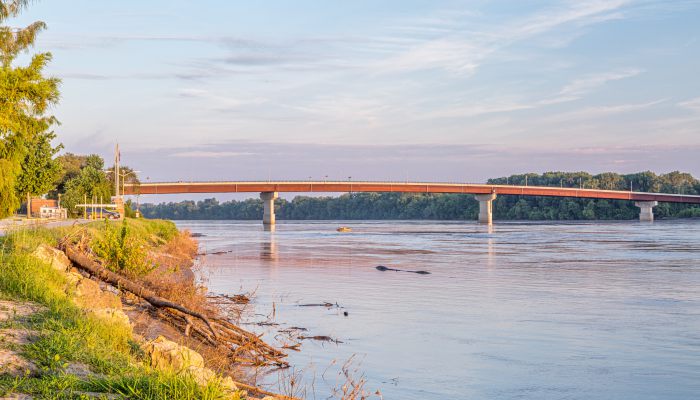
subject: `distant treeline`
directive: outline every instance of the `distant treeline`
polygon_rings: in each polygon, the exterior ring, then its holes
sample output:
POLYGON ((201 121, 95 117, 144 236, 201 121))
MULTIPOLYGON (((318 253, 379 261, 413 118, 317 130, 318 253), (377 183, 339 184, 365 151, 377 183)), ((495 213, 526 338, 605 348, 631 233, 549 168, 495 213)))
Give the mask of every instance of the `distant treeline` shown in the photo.
MULTIPOLYGON (((453 194, 371 193, 352 193, 334 197, 320 197, 298 196, 291 201, 276 199, 276 217, 281 220, 376 219, 475 220, 478 213, 478 203, 472 195, 453 194)), ((662 175, 647 172, 625 175, 606 173, 594 175, 583 172, 572 173, 550 172, 543 174, 524 174, 488 180, 489 184, 527 185, 534 186, 579 187, 591 189, 606 189, 669 193, 700 194, 700 182, 687 173, 674 172, 662 175)), ((494 203, 494 218, 509 220, 556 220, 631 219, 638 218, 639 210, 631 201, 522 196, 504 196, 498 197, 494 203)), ((141 210, 146 218, 184 219, 247 220, 261 219, 263 211, 262 200, 252 199, 219 203, 215 198, 197 202, 185 201, 176 203, 142 204, 141 210)), ((653 210, 658 218, 700 217, 700 207, 682 204, 661 203, 653 210)))

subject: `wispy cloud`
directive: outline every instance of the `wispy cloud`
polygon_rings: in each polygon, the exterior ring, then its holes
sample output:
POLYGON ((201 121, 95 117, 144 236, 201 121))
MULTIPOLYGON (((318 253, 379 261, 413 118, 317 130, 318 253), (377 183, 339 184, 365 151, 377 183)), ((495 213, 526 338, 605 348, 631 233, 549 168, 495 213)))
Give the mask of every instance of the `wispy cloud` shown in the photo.
MULTIPOLYGON (((627 70, 588 75, 577 79, 568 84, 554 96, 541 99, 534 99, 527 101, 511 101, 505 100, 497 101, 485 99, 467 104, 444 107, 438 110, 427 113, 422 117, 431 118, 457 118, 474 117, 486 114, 500 113, 532 109, 573 101, 578 99, 609 82, 624 79, 638 75, 642 71, 637 69, 629 69, 627 70)), ((659 100, 648 103, 593 107, 575 111, 566 114, 567 119, 588 117, 592 118, 633 111, 655 105, 665 100, 659 100)))
POLYGON ((679 106, 685 109, 691 110, 695 112, 700 112, 700 97, 696 97, 696 98, 689 99, 678 103, 678 107, 679 106))
POLYGON ((233 109, 248 105, 260 105, 266 103, 266 99, 262 97, 236 98, 229 96, 223 96, 209 90, 194 88, 184 88, 177 91, 177 95, 182 98, 191 99, 203 100, 207 102, 209 107, 220 111, 233 109))
POLYGON ((648 102, 611 105, 588 107, 576 110, 561 113, 543 118, 539 121, 550 123, 558 123, 582 120, 593 122, 599 119, 621 114, 634 112, 648 109, 654 106, 665 102, 667 99, 659 99, 657 100, 648 102))
POLYGON ((475 103, 471 104, 444 108, 426 114, 422 117, 430 119, 435 118, 457 118, 474 117, 489 114, 509 112, 530 109, 535 107, 535 104, 501 103, 475 103))
POLYGON ((614 71, 588 75, 574 80, 562 88, 558 95, 560 99, 575 99, 579 98, 583 95, 590 92, 599 87, 604 85, 609 82, 620 80, 636 76, 640 74, 642 70, 633 68, 619 71, 614 71))
MULTIPOLYGON (((423 70, 428 69, 442 69, 457 74, 473 74, 484 61, 491 55, 506 48, 511 45, 551 31, 566 25, 575 25, 580 27, 622 17, 618 10, 631 2, 627 0, 592 0, 566 3, 566 6, 540 12, 534 15, 507 23, 498 29, 484 29, 473 31, 465 28, 471 24, 464 20, 455 20, 455 15, 431 20, 420 32, 432 32, 427 28, 434 27, 432 35, 422 34, 416 44, 410 45, 398 54, 392 55, 376 64, 380 72, 423 70)), ((457 18, 464 17, 458 14, 457 18)))
POLYGON ((178 152, 170 154, 171 157, 190 158, 225 158, 230 157, 251 156, 256 154, 249 152, 225 151, 215 151, 197 150, 195 151, 190 151, 178 152))

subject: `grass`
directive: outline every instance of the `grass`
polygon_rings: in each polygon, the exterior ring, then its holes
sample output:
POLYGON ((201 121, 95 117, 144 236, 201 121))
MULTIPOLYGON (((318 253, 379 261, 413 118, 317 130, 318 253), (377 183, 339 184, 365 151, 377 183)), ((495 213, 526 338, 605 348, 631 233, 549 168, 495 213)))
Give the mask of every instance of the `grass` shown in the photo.
MULTIPOLYGON (((0 396, 16 393, 26 393, 42 399, 80 399, 82 391, 117 394, 132 399, 224 399, 225 394, 221 386, 214 382, 205 387, 199 386, 190 378, 151 369, 144 360, 144 356, 128 327, 95 318, 77 308, 63 289, 66 282, 63 274, 31 256, 36 247, 43 243, 55 246, 59 239, 82 228, 94 239, 104 234, 104 221, 81 226, 52 229, 35 228, 16 231, 0 239, 0 298, 32 301, 45 306, 47 310, 36 313, 18 324, 39 333, 37 341, 24 346, 21 353, 39 367, 39 376, 12 377, 0 375, 0 396), (66 365, 77 362, 84 364, 95 374, 92 378, 82 379, 65 373, 66 365)), ((130 234, 143 239, 148 245, 155 246, 169 241, 177 236, 178 232, 174 224, 166 221, 129 220, 130 234)))

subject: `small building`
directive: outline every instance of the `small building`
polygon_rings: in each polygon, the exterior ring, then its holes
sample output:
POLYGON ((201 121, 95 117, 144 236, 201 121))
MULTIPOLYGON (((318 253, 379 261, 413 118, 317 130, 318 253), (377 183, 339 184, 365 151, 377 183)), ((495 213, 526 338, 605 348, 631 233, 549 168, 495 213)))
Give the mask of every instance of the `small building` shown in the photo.
POLYGON ((30 212, 32 217, 41 217, 41 207, 58 208, 59 206, 57 200, 51 199, 35 198, 31 198, 30 201, 31 206, 30 207, 30 212))
POLYGON ((42 219, 67 219, 67 211, 65 208, 57 207, 45 206, 40 207, 39 217, 42 219))

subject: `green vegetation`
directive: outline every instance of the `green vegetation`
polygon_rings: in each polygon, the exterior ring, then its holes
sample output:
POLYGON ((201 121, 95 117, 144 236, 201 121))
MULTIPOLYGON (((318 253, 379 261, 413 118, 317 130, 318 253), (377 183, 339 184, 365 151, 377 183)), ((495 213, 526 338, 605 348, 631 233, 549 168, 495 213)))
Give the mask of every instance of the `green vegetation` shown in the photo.
MULTIPOLYGON (((35 22, 24 28, 18 29, 4 25, 5 21, 16 16, 28 5, 29 0, 0 0, 0 218, 7 217, 17 210, 27 196, 37 196, 47 194, 54 198, 63 193, 63 204, 74 217, 80 213, 74 206, 87 200, 109 202, 114 192, 112 171, 108 175, 104 170, 104 161, 98 155, 82 156, 69 153, 59 157, 55 157, 63 145, 53 145, 56 136, 51 129, 59 122, 48 113, 50 108, 58 103, 60 80, 45 77, 43 73, 52 56, 48 53, 33 54, 27 66, 15 66, 17 59, 33 45, 37 36, 47 26, 42 22, 35 22)), ((129 183, 138 182, 136 175, 129 167, 123 167, 120 172, 129 183)))
MULTIPOLYGON (((113 185, 107 179, 104 169, 104 162, 102 158, 96 155, 91 155, 86 157, 79 170, 76 175, 72 175, 76 172, 72 171, 71 175, 66 174, 67 181, 59 181, 57 184, 63 187, 65 191, 62 200, 62 206, 66 208, 72 216, 80 215, 80 211, 75 206, 84 202, 110 202, 111 197, 114 193, 113 185)), ((59 162, 63 162, 64 158, 59 158, 59 162)))
MULTIPOLYGON (((335 197, 317 197, 299 196, 290 201, 279 199, 276 203, 276 215, 278 219, 298 220, 329 219, 404 219, 471 220, 478 218, 478 203, 471 195, 445 194, 353 193, 335 197)), ((549 197, 499 196, 494 204, 494 218, 508 220, 558 220, 637 219, 640 211, 630 201, 599 200, 549 197)), ((576 187, 623 190, 629 190, 631 184, 634 190, 667 193, 700 194, 700 182, 688 174, 676 172, 658 176, 650 172, 625 175, 610 173, 599 174, 551 172, 540 175, 536 174, 518 175, 488 180, 490 184, 526 185, 537 186, 576 187)), ((140 207, 145 217, 175 219, 236 219, 249 220, 260 219, 263 211, 262 202, 256 199, 219 203, 214 198, 198 202, 187 201, 154 205, 146 203, 140 207)), ((682 204, 661 203, 655 209, 656 217, 667 218, 700 217, 700 207, 682 204)))
POLYGON ((130 234, 126 219, 118 226, 105 220, 102 235, 102 237, 93 240, 91 247, 97 256, 104 260, 108 269, 129 276, 144 276, 155 268, 147 262, 145 248, 140 237, 130 234))
MULTIPOLYGON (((223 399, 225 391, 215 381, 204 387, 198 386, 192 379, 165 372, 155 371, 149 367, 130 330, 123 325, 96 318, 76 307, 64 290, 66 276, 30 255, 41 244, 56 245, 58 240, 67 235, 75 236, 76 230, 81 229, 92 241, 107 240, 115 231, 122 235, 122 225, 113 221, 107 229, 102 221, 79 227, 51 229, 23 229, 0 238, 0 298, 32 301, 43 305, 45 309, 20 322, 10 323, 39 333, 39 339, 23 347, 23 355, 40 367, 38 376, 14 377, 0 374, 0 397, 13 393, 27 393, 41 399, 61 399, 88 398, 80 393, 91 392, 118 394, 130 399, 223 399), (85 365, 94 373, 85 379, 66 373, 66 366, 77 362, 85 365)), ((173 223, 165 221, 141 221, 130 221, 125 234, 126 240, 138 240, 143 247, 158 245, 172 239, 178 233, 173 223)))
POLYGON ((156 268, 157 266, 147 261, 147 249, 167 242, 174 238, 178 232, 175 224, 169 221, 163 221, 157 220, 145 222, 141 220, 125 220, 120 223, 105 220, 100 230, 95 228, 96 224, 91 224, 92 230, 91 236, 92 240, 90 246, 97 256, 104 260, 108 269, 130 277, 139 277, 144 276, 156 268))
POLYGON ((16 59, 32 46, 38 33, 47 27, 43 22, 35 22, 24 28, 17 29, 4 25, 6 20, 16 16, 30 2, 27 0, 0 1, 0 68, 0 218, 8 216, 18 208, 21 200, 27 195, 43 194, 48 184, 54 180, 57 170, 52 158, 57 150, 50 143, 54 136, 50 130, 57 122, 53 116, 47 114, 48 109, 57 103, 59 96, 59 79, 43 77, 43 71, 51 59, 51 53, 41 53, 33 55, 27 66, 14 66, 16 59))

